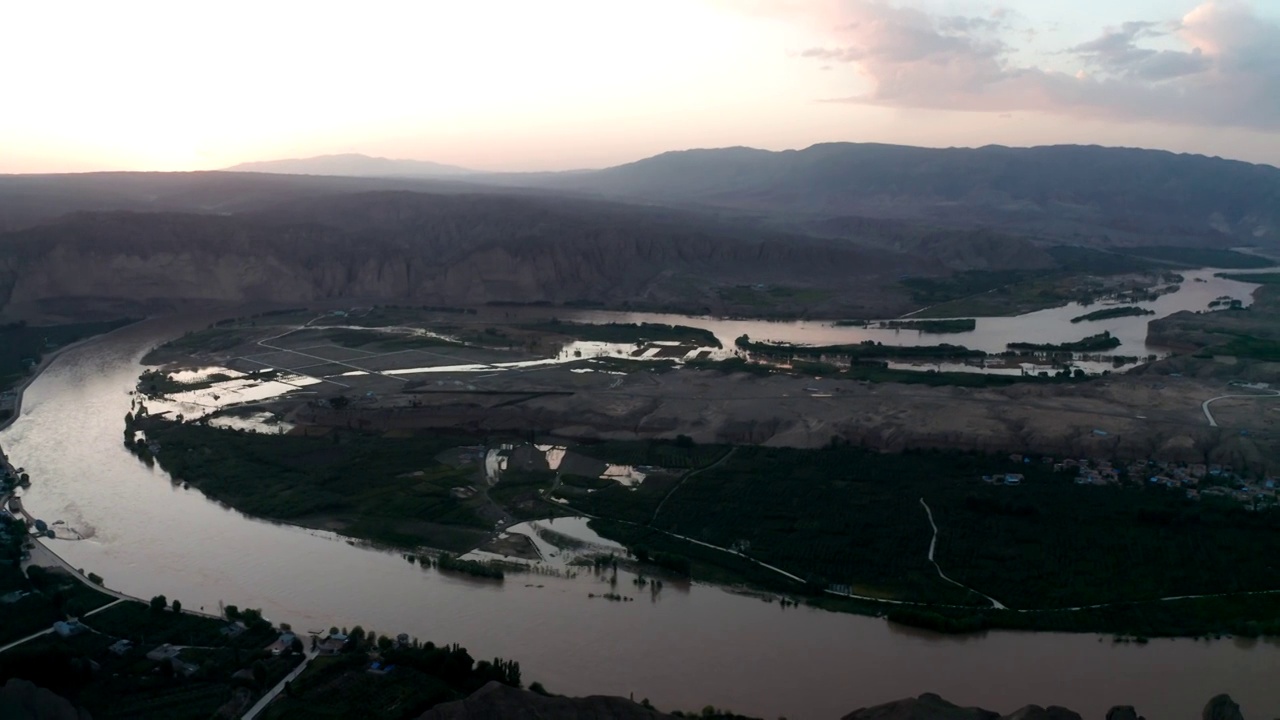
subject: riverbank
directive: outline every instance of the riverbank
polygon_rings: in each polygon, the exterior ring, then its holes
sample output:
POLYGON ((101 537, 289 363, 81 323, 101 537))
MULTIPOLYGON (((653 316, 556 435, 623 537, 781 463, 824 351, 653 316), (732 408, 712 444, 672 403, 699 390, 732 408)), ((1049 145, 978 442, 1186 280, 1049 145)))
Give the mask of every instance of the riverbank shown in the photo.
MULTIPOLYGON (((57 348, 47 354, 43 354, 40 361, 16 386, 3 390, 14 397, 14 403, 10 414, 6 417, 0 417, 0 432, 9 427, 21 414, 23 396, 27 388, 55 361, 63 354, 101 337, 140 321, 141 320, 121 320, 125 323, 103 333, 96 333, 57 348)), ((5 455, 0 447, 0 458, 5 455)))
MULTIPOLYGON (((1211 643, 1152 639, 1146 646, 1082 634, 989 632, 957 639, 919 631, 870 617, 769 603, 704 584, 668 582, 656 595, 635 585, 635 572, 620 568, 616 590, 596 574, 510 576, 502 583, 448 574, 408 563, 404 557, 322 533, 255 520, 172 483, 165 473, 140 462, 122 446, 121 428, 146 350, 201 323, 164 321, 128 328, 105 341, 65 356, 28 389, 22 419, 0 438, 38 481, 25 498, 29 508, 41 517, 64 521, 92 541, 57 544, 68 563, 103 574, 111 585, 143 598, 178 591, 184 606, 214 608, 221 601, 261 608, 270 618, 308 629, 362 625, 465 645, 478 657, 517 657, 529 678, 571 695, 604 694, 647 697, 660 707, 728 706, 760 717, 837 718, 851 709, 932 690, 966 705, 1014 708, 1031 702, 1070 705, 1092 718, 1118 702, 1135 703, 1151 716, 1171 717, 1223 690, 1250 707, 1280 707, 1280 690, 1270 676, 1277 651, 1270 643, 1241 640, 1211 643), (634 598, 635 602, 615 603, 598 599, 610 591, 634 598), (1034 657, 1037 662, 1009 664, 1008 657, 1034 657), (795 670, 780 678, 780 665, 795 670)), ((939 553, 947 551, 947 524, 940 518, 939 553)), ((1198 396, 1192 414, 1204 426, 1198 396)), ((921 528, 928 523, 917 504, 921 528)))

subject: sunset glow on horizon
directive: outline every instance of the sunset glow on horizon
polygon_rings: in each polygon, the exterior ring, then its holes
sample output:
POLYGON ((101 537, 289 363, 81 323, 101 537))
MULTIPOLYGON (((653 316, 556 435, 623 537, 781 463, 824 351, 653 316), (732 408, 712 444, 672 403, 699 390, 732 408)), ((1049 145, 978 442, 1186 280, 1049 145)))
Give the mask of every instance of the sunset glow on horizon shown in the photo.
POLYGON ((57 0, 4 6, 0 63, 8 69, 0 118, 0 173, 215 169, 249 161, 350 152, 426 160, 492 171, 558 170, 608 166, 675 149, 745 145, 769 149, 797 148, 828 141, 885 142, 927 146, 1078 143, 1150 147, 1280 165, 1280 7, 1260 0, 1143 0, 1058 3, 951 0, 617 0, 374 2, 347 5, 233 0, 219 5, 57 0))

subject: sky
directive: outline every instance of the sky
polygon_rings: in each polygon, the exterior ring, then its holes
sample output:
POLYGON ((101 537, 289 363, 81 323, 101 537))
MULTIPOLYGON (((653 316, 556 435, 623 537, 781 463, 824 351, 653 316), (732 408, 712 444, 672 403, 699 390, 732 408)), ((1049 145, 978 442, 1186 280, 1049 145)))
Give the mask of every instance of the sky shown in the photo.
POLYGON ((482 170, 557 170, 615 165, 670 150, 743 145, 777 150, 833 141, 898 143, 933 147, 1073 143, 1150 147, 1280 165, 1280 0, 1004 0, 363 0, 359 3, 224 0, 218 3, 75 0, 0 3, 0 173, 217 169, 241 162, 348 152, 449 163, 482 170))

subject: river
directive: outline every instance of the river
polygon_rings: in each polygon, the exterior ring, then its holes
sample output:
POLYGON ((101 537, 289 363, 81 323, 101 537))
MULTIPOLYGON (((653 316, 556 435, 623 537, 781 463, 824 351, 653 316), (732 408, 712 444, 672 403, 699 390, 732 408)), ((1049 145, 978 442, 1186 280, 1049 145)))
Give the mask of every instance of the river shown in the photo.
POLYGON ((839 326, 830 321, 773 321, 648 313, 572 310, 557 313, 561 319, 595 323, 620 322, 644 322, 687 325, 711 330, 726 347, 732 347, 735 339, 745 334, 755 340, 820 346, 857 343, 869 340, 888 345, 929 345, 948 343, 993 353, 1004 352, 1009 342, 1026 342, 1040 344, 1069 342, 1107 331, 1123 342, 1113 353, 1128 356, 1164 355, 1169 349, 1147 343, 1148 322, 1182 311, 1208 310, 1209 303, 1220 297, 1231 297, 1248 306, 1258 285, 1217 277, 1217 273, 1246 274, 1277 272, 1278 267, 1256 270, 1227 270, 1207 268, 1179 272, 1184 278, 1178 291, 1133 305, 1152 311, 1153 315, 1124 317, 1071 324, 1071 318, 1118 305, 1072 303, 1012 317, 977 317, 974 330, 960 333, 930 334, 908 329, 885 329, 839 326))
POLYGON ((511 574, 502 584, 447 576, 409 564, 399 554, 364 548, 325 534, 254 520, 172 484, 166 474, 141 463, 121 446, 123 423, 141 357, 150 347, 186 329, 177 319, 160 319, 128 327, 65 352, 28 388, 19 419, 0 435, 0 444, 34 479, 23 504, 37 518, 65 521, 87 539, 45 541, 74 566, 100 574, 112 588, 143 598, 162 593, 189 608, 216 612, 219 602, 261 608, 270 619, 307 630, 359 624, 387 635, 405 632, 425 640, 462 643, 479 659, 498 655, 520 661, 526 683, 538 680, 557 693, 647 696, 660 708, 692 710, 710 704, 764 717, 835 718, 856 708, 927 692, 1006 712, 1028 703, 1061 704, 1098 719, 1113 704, 1133 704, 1152 718, 1193 717, 1214 693, 1229 692, 1252 718, 1280 711, 1280 648, 1268 643, 1155 641, 1146 646, 1115 645, 1099 636, 994 632, 971 638, 949 638, 893 628, 882 620, 772 604, 707 585, 667 586, 655 597, 635 589, 627 572, 620 573, 618 588, 637 599, 623 604, 587 597, 610 589, 590 572, 574 578, 511 574))

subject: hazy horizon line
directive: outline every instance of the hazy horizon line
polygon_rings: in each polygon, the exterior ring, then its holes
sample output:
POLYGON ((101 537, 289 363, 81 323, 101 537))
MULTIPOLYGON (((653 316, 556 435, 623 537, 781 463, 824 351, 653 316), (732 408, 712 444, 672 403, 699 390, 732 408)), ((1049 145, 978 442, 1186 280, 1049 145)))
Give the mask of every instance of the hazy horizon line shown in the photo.
MULTIPOLYGON (((1280 165, 1240 157, 1135 145, 1111 145, 1103 143, 1049 143, 1029 145, 1008 145, 1001 143, 961 145, 925 145, 872 141, 831 140, 816 142, 800 147, 771 148, 749 145, 701 146, 667 150, 611 165, 562 169, 527 169, 523 170, 480 168, 427 158, 377 155, 356 151, 329 152, 312 155, 246 160, 222 167, 199 167, 181 170, 109 168, 88 170, 6 173, 0 173, 0 177, 137 173, 142 174, 176 174, 218 172, 238 172, 262 174, 309 174, 305 173, 276 173, 236 168, 246 165, 315 161, 324 159, 347 158, 382 161, 433 164, 460 172, 456 175, 442 175, 439 179, 469 175, 512 175, 565 174, 602 171, 672 154, 737 150, 748 150, 774 154, 801 152, 826 145, 848 145, 877 146, 941 151, 952 150, 981 150, 991 148, 1026 150, 1060 147, 1095 148, 1165 153, 1172 155, 1200 157, 1272 168, 1280 171, 1280 165)), ((342 177, 319 172, 318 176, 342 177)))

